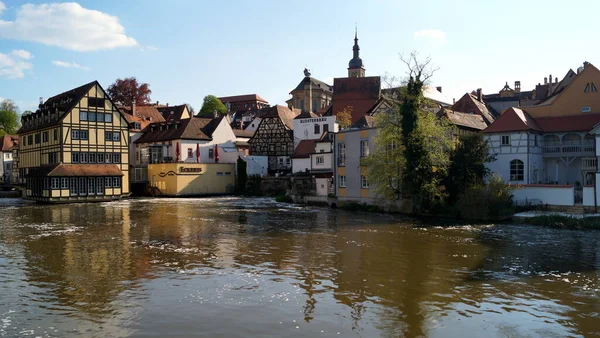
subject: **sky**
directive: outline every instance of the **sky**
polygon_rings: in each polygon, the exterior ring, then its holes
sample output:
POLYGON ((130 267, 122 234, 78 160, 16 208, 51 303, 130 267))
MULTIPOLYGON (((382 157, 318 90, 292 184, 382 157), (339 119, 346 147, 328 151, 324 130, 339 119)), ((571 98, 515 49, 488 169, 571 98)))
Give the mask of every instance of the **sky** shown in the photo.
POLYGON ((550 75, 561 79, 570 68, 575 70, 585 61, 596 64, 594 57, 599 54, 597 15, 600 10, 600 1, 514 1, 416 1, 338 0, 293 2, 274 0, 237 1, 179 0, 162 1, 150 0, 84 0, 76 2, 0 0, 0 98, 11 98, 23 110, 35 110, 41 96, 46 98, 97 79, 105 89, 117 78, 134 77, 150 85, 152 101, 172 104, 189 103, 198 110, 205 95, 227 96, 256 93, 272 104, 285 104, 290 92, 303 78, 303 68, 308 67, 315 78, 333 84, 333 78, 347 76, 348 61, 352 58, 354 31, 357 26, 361 57, 368 76, 405 76, 406 68, 398 56, 416 51, 422 60, 430 57, 436 70, 430 84, 441 87, 446 97, 459 99, 464 93, 481 87, 486 94, 497 93, 507 81, 512 88, 515 80, 521 81, 522 90, 530 90, 550 75))

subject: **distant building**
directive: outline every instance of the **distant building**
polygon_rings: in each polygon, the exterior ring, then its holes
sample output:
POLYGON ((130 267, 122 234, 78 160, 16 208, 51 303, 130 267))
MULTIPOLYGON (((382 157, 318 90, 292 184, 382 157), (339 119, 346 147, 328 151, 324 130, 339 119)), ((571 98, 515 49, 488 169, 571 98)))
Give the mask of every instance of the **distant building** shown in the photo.
POLYGON ((332 101, 333 90, 332 86, 320 80, 313 78, 308 70, 305 68, 305 76, 296 87, 289 94, 293 96, 286 103, 290 109, 297 109, 303 112, 307 112, 322 113, 327 110, 332 101))
POLYGON ((50 98, 42 103, 36 112, 22 117, 22 127, 18 130, 19 142, 19 176, 25 179, 25 198, 45 202, 86 202, 118 199, 129 194, 129 171, 128 150, 129 130, 127 121, 98 82, 94 81, 50 98))
POLYGON ((165 121, 180 120, 187 119, 192 117, 187 105, 182 103, 181 105, 171 106, 162 106, 155 108, 160 112, 165 121))
POLYGON ((266 108, 270 106, 268 102, 257 94, 248 94, 246 95, 239 95, 235 96, 219 97, 220 101, 227 106, 229 111, 232 112, 252 110, 266 108))
POLYGON ((11 183, 12 179, 13 163, 13 150, 18 144, 18 135, 5 135, 0 138, 0 182, 7 183, 11 183))
POLYGON ((248 142, 249 144, 249 154, 252 156, 265 156, 268 160, 268 173, 272 174, 277 173, 289 173, 292 169, 291 156, 294 152, 293 131, 294 126, 293 121, 297 114, 287 107, 277 105, 270 108, 268 112, 264 114, 258 128, 248 142))
POLYGON ((295 117, 293 121, 294 139, 294 144, 295 148, 302 140, 318 140, 324 135, 322 134, 330 131, 333 132, 338 132, 338 124, 336 121, 336 117, 330 114, 320 115, 313 113, 303 112, 295 117))

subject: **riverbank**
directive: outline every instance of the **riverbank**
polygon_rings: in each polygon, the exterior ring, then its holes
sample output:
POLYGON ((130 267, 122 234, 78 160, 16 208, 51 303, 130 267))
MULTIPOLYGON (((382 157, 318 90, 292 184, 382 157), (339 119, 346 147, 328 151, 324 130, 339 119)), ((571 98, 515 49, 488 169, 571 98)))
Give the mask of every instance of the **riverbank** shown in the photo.
POLYGON ((555 213, 525 212, 523 213, 515 214, 513 220, 527 224, 544 227, 561 229, 590 230, 600 230, 600 214, 577 214, 555 213))

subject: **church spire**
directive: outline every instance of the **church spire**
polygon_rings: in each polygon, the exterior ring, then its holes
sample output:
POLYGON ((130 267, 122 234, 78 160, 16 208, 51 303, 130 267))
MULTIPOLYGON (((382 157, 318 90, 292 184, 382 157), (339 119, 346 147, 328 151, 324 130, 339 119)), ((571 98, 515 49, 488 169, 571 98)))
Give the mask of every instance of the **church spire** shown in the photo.
POLYGON ((348 77, 365 77, 365 72, 362 60, 360 58, 359 54, 360 48, 358 44, 357 29, 355 26, 355 34, 353 50, 353 58, 350 60, 348 70, 348 77))

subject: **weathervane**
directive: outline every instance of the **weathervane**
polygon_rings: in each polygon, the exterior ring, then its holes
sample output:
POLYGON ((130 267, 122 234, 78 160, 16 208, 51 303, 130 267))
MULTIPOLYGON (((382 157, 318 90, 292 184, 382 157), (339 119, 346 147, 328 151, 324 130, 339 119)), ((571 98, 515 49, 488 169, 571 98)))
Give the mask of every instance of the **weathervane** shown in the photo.
POLYGON ((310 77, 311 75, 310 71, 307 67, 306 69, 305 67, 304 72, 305 77, 310 77))

